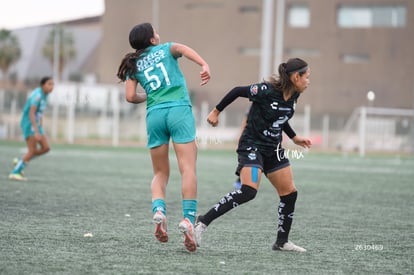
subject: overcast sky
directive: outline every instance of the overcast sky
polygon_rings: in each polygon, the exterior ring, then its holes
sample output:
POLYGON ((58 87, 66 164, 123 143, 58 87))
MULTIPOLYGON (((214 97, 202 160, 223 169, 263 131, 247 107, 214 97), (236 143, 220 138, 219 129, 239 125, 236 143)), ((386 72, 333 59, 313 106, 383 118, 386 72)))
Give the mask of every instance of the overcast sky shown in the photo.
POLYGON ((104 0, 0 0, 0 28, 13 29, 33 26, 81 18, 102 15, 104 11, 104 0))

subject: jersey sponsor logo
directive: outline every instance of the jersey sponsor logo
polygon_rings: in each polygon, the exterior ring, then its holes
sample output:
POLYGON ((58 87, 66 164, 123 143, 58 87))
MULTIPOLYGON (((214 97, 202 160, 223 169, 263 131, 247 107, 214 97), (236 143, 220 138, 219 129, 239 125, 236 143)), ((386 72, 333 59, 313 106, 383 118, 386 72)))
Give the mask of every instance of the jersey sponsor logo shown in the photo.
POLYGON ((157 51, 149 54, 137 60, 137 70, 139 71, 143 71, 152 66, 158 63, 164 58, 166 57, 165 53, 163 49, 161 49, 157 51))
POLYGON ((274 133, 268 130, 264 130, 263 133, 264 136, 277 137, 281 136, 280 135, 279 133, 274 133))
POLYGON ((262 84, 260 88, 262 91, 269 89, 268 88, 266 84, 262 84))
POLYGON ((270 105, 273 110, 277 110, 278 108, 278 102, 272 102, 270 105))
POLYGON ((257 95, 258 91, 258 89, 259 89, 257 85, 252 85, 250 88, 250 92, 252 96, 257 95))

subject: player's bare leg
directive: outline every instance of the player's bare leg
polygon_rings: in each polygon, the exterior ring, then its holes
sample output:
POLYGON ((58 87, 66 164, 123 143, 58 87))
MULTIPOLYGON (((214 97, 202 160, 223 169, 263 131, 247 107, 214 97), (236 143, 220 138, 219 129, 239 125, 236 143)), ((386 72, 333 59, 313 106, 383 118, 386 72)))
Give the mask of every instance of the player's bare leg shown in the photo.
POLYGON ((196 243, 193 235, 195 218, 197 207, 197 185, 196 170, 197 148, 195 141, 181 144, 174 143, 174 148, 176 153, 179 169, 182 179, 182 205, 184 218, 179 225, 179 229, 184 235, 184 244, 187 250, 191 252, 196 251, 196 243))
POLYGON ((197 146, 194 140, 192 142, 181 144, 173 143, 177 158, 179 169, 182 179, 182 199, 197 199, 197 187, 196 168, 197 150, 197 146))
POLYGON ((150 151, 153 168, 154 175, 151 183, 152 201, 152 209, 154 214, 153 219, 154 224, 155 222, 155 230, 154 234, 157 239, 161 242, 167 242, 168 240, 167 228, 166 219, 166 205, 165 201, 166 187, 168 182, 170 169, 169 166, 169 161, 168 154, 169 148, 168 144, 163 144, 163 145, 153 148, 150 151))
POLYGON ((50 147, 47 140, 47 138, 43 135, 35 137, 36 136, 29 136, 26 140, 27 148, 28 150, 21 160, 16 160, 15 166, 12 172, 9 176, 10 179, 21 181, 28 180, 24 177, 23 170, 27 165, 33 158, 44 154, 50 151, 50 147))

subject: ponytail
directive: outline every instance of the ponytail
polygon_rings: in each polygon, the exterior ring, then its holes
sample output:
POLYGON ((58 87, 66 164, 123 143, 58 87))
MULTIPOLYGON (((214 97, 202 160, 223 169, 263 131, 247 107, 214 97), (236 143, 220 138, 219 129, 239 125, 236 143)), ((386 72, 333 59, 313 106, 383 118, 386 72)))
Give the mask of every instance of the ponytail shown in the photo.
POLYGON ((281 91, 285 93, 294 90, 294 86, 289 77, 294 73, 299 72, 300 75, 302 75, 306 72, 308 68, 308 64, 304 60, 297 58, 291 58, 285 63, 281 63, 278 68, 279 76, 272 75, 268 82, 276 89, 281 91))
POLYGON ((126 54, 121 63, 118 69, 117 77, 123 82, 128 78, 134 79, 137 72, 137 60, 146 50, 146 48, 152 45, 151 40, 154 36, 154 31, 153 26, 149 23, 144 23, 134 26, 129 35, 129 41, 132 48, 136 50, 136 52, 126 54))
POLYGON ((137 67, 136 62, 140 55, 139 51, 136 52, 128 53, 127 53, 121 62, 120 67, 119 65, 117 76, 120 80, 122 82, 126 81, 127 78, 135 79, 135 75, 137 71, 137 67))

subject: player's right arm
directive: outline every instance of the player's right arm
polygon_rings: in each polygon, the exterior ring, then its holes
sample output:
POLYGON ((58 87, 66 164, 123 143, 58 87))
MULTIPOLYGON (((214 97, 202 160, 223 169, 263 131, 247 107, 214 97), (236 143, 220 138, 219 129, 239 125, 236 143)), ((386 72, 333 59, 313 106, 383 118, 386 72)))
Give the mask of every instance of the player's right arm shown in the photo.
POLYGON ((208 123, 210 123, 215 128, 218 124, 218 117, 221 111, 222 111, 230 104, 236 99, 239 97, 243 97, 247 98, 250 91, 250 86, 243 86, 241 87, 236 87, 229 91, 210 113, 207 118, 208 123))
POLYGON ((136 91, 138 83, 137 80, 133 79, 127 79, 125 83, 125 97, 127 101, 131 103, 138 104, 146 101, 147 97, 146 93, 137 93, 136 91))
POLYGON ((210 79, 211 78, 209 66, 207 63, 196 51, 189 47, 185 45, 177 43, 173 43, 170 48, 171 53, 175 58, 179 57, 184 56, 197 64, 202 67, 200 74, 201 81, 200 85, 205 85, 210 79))

